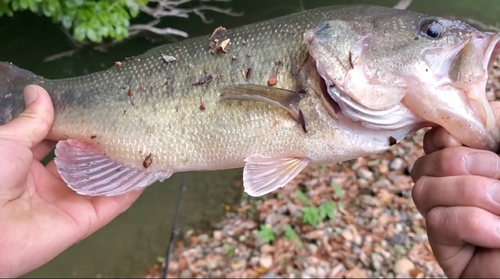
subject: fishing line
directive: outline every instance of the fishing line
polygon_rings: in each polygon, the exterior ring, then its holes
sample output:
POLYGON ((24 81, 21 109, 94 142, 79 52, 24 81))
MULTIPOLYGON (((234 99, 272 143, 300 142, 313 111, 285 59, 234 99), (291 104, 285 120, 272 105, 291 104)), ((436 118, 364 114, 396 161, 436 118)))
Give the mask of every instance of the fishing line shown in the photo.
POLYGON ((178 226, 178 221, 180 206, 183 194, 186 190, 187 186, 185 182, 185 173, 182 173, 182 179, 180 185, 179 191, 179 195, 177 201, 173 223, 168 245, 166 253, 165 262, 165 266, 163 270, 163 274, 162 278, 167 278, 168 271, 169 267, 170 258, 173 248, 173 244, 180 231, 180 228, 176 227, 178 226))

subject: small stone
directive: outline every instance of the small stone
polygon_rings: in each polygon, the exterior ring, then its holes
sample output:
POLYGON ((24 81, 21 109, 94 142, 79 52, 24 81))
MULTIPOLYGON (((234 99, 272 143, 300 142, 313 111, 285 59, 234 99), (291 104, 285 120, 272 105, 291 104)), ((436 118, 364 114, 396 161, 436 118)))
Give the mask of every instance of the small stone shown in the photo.
POLYGON ((327 278, 327 270, 325 268, 319 267, 316 270, 316 276, 313 277, 317 278, 327 278))
POLYGON ((405 243, 408 239, 408 237, 404 235, 400 234, 396 235, 395 235, 389 239, 389 243, 392 245, 400 245, 405 243))
POLYGON ((391 170, 398 170, 402 167, 404 163, 403 159, 402 159, 398 157, 394 158, 396 159, 393 159, 389 166, 391 170))
POLYGON ((213 233, 213 238, 216 240, 220 240, 222 237, 222 231, 218 230, 215 230, 213 233))
POLYGON ((204 243, 208 241, 209 240, 209 236, 206 234, 202 234, 198 236, 198 238, 200 241, 200 242, 204 243))
POLYGON ((374 270, 380 270, 382 267, 382 263, 384 259, 383 258, 380 254, 376 253, 372 253, 370 257, 371 257, 371 266, 373 269, 374 270))
POLYGON ((410 270, 414 269, 415 267, 414 263, 407 258, 403 257, 396 262, 393 269, 395 273, 400 275, 403 274, 409 274, 410 270))
POLYGON ((357 172, 357 173, 360 177, 365 179, 368 180, 372 180, 374 175, 373 174, 372 172, 366 169, 362 168, 360 168, 357 172))
POLYGON ((318 250, 318 246, 314 244, 308 244, 307 247, 310 252, 312 255, 316 254, 316 253, 318 250))
POLYGON ((313 277, 316 275, 316 268, 314 266, 310 266, 308 267, 307 267, 303 273, 303 275, 307 275, 313 277))
POLYGON ((266 269, 268 269, 272 267, 273 263, 273 259, 271 255, 267 254, 264 254, 260 256, 259 262, 260 266, 266 269))
POLYGON ((191 271, 192 270, 186 269, 182 271, 179 276, 181 278, 192 278, 193 274, 191 271))
POLYGON ((244 235, 240 235, 238 239, 239 239, 240 242, 244 242, 246 240, 246 236, 244 235))

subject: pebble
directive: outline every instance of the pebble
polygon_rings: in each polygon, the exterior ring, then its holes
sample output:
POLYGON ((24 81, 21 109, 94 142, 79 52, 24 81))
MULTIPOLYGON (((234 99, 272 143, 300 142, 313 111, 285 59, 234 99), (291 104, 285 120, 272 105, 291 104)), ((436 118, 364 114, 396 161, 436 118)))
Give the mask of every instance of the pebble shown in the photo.
POLYGON ((384 261, 383 257, 379 254, 378 253, 374 253, 370 255, 371 259, 371 265, 374 270, 380 270, 382 267, 382 262, 384 261))
POLYGON ((394 264, 394 272, 397 274, 408 274, 410 270, 414 269, 415 267, 414 263, 407 258, 405 257, 404 257, 400 259, 394 264))
POLYGON ((213 238, 216 240, 220 240, 222 237, 222 231, 218 230, 215 230, 213 233, 213 238))
POLYGON ((359 168, 359 171, 358 169, 357 173, 360 177, 365 179, 368 180, 372 180, 374 176, 372 172, 368 170, 363 168, 359 168))
POLYGON ((200 241, 200 242, 204 243, 208 241, 209 240, 209 236, 206 234, 202 234, 198 236, 198 238, 200 241))
POLYGON ((260 257, 259 262, 260 266, 266 269, 268 269, 272 267, 273 263, 273 259, 271 255, 267 254, 262 254, 260 257))
POLYGON ((307 247, 310 253, 314 255, 314 253, 315 255, 318 249, 318 246, 314 244, 308 244, 307 247))
POLYGON ((393 159, 389 166, 390 169, 393 170, 398 170, 402 167, 404 163, 403 159, 399 158, 400 157, 395 157, 397 158, 393 159))
POLYGON ((181 272, 179 277, 184 278, 191 278, 193 277, 193 273, 190 271, 192 270, 186 269, 181 272))
POLYGON ((405 243, 408 239, 409 238, 405 235, 401 234, 396 234, 398 235, 395 235, 389 239, 389 243, 392 245, 400 245, 405 243))

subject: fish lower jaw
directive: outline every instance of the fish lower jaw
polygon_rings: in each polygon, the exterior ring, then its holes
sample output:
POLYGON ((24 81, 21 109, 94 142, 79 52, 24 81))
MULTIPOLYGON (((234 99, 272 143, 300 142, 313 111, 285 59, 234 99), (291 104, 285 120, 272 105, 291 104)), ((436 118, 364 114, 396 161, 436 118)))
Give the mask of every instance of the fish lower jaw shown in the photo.
POLYGON ((398 142, 409 134, 421 128, 422 119, 415 115, 403 105, 399 104, 386 110, 375 110, 365 107, 354 100, 348 97, 348 94, 340 90, 338 86, 326 76, 320 67, 318 67, 318 72, 324 84, 322 89, 323 97, 331 106, 330 110, 337 122, 344 127, 354 131, 358 134, 381 138, 385 141, 393 141, 386 139, 391 138, 398 142))

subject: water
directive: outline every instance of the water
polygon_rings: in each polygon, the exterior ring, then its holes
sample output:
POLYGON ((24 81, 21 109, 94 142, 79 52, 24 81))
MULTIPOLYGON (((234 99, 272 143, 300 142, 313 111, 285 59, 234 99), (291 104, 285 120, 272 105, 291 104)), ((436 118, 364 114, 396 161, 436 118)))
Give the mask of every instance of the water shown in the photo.
MULTIPOLYGON (((163 256, 169 235, 182 174, 175 174, 168 181, 150 186, 131 208, 95 234, 75 245, 46 265, 30 273, 25 277, 131 277, 145 274, 149 265, 159 256, 163 256)), ((53 25, 50 20, 27 13, 22 13, 13 18, 0 18, 0 61, 10 61, 17 65, 49 78, 60 78, 81 75, 108 68, 116 61, 122 60, 126 57, 140 54, 157 45, 183 39, 178 37, 169 37, 160 42, 155 43, 141 38, 130 39, 103 52, 87 47, 68 57, 49 62, 42 62, 46 57, 72 49, 73 45, 59 27, 53 25)), ((241 179, 241 169, 227 171, 188 173, 186 177, 188 189, 182 202, 179 226, 184 232, 191 228, 200 229, 210 229, 222 219, 225 205, 237 203, 241 195, 241 189, 234 186, 237 181, 241 179)), ((231 6, 235 12, 245 12, 242 17, 232 17, 211 12, 207 13, 208 18, 214 21, 207 25, 194 15, 188 19, 169 18, 164 23, 187 32, 192 36, 205 35, 211 33, 215 27, 222 25, 229 28, 280 16, 306 9, 334 4, 369 3, 390 6, 396 4, 396 0, 337 1, 319 0, 256 0, 252 1, 234 0, 221 6, 231 6)), ((492 5, 493 1, 479 0, 456 0, 452 2, 429 0, 415 0, 410 9, 436 15, 453 16, 479 19, 486 24, 495 25, 500 9, 500 5, 492 5)))

